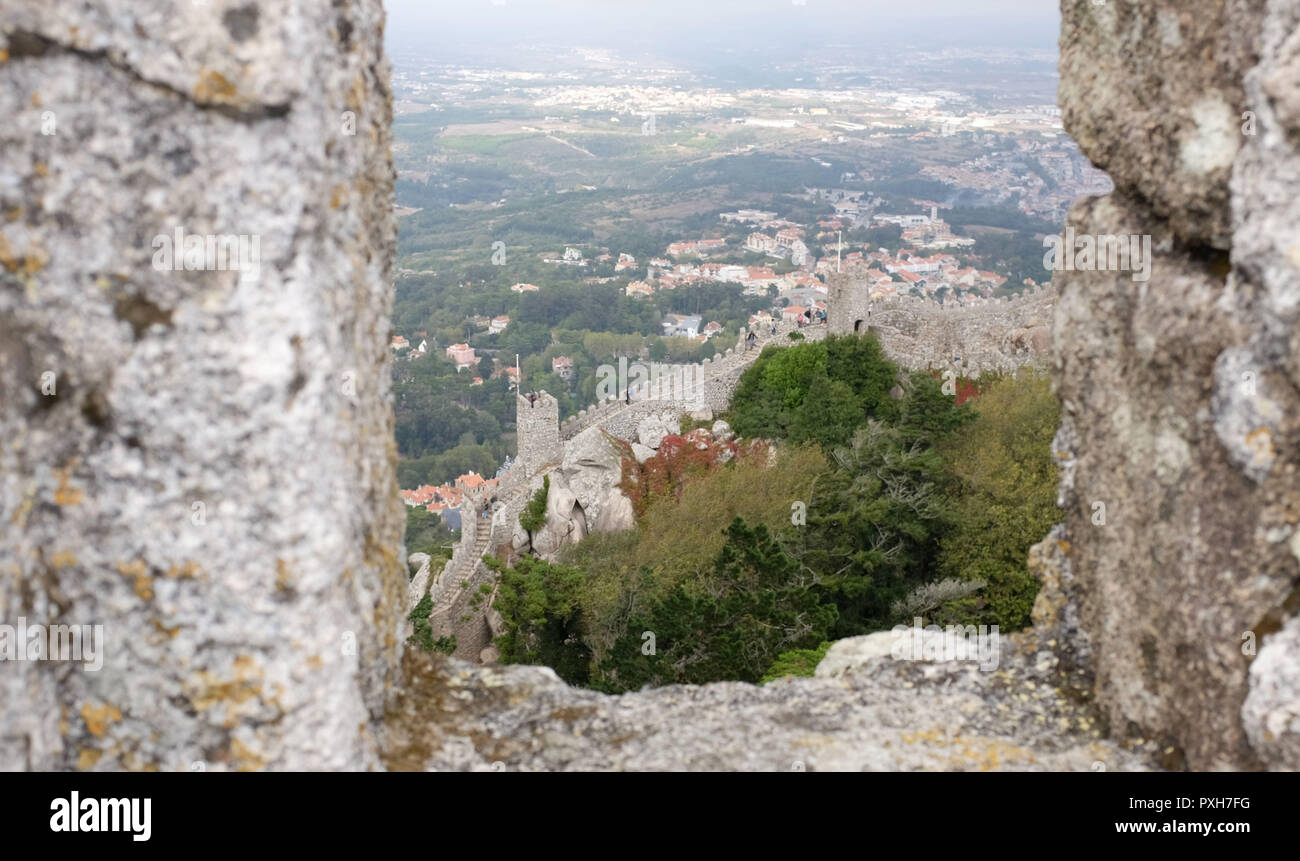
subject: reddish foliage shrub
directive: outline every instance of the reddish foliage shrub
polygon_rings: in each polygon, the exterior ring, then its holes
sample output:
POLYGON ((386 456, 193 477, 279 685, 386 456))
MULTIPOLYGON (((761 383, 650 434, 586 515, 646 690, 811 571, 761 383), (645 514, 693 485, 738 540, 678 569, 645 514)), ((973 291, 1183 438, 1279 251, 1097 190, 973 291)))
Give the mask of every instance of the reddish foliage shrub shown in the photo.
MULTIPOLYGON (((955 379, 955 404, 959 406, 967 402, 977 399, 981 393, 978 381, 963 377, 955 379)), ((944 380, 941 372, 932 370, 929 375, 934 379, 942 383, 944 380)))
POLYGON ((691 479, 723 464, 759 451, 766 452, 767 444, 760 440, 741 442, 715 440, 709 430, 701 428, 689 432, 686 436, 671 434, 664 437, 655 455, 638 464, 627 442, 618 441, 625 451, 622 461, 622 478, 619 488, 632 502, 637 516, 641 518, 653 500, 670 496, 679 498, 682 489, 691 479))
POLYGON ((973 381, 963 378, 957 383, 956 390, 956 398, 955 403, 959 406, 975 399, 979 396, 980 392, 977 384, 973 381))

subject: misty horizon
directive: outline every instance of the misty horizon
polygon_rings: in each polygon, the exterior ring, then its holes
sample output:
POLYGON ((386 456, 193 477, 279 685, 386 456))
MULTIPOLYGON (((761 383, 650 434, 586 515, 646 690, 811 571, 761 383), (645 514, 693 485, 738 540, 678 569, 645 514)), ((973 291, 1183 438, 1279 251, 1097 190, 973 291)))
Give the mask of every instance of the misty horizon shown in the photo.
POLYGON ((622 56, 708 69, 736 62, 765 65, 796 61, 809 52, 844 51, 846 63, 889 57, 896 63, 898 51, 1002 51, 1055 55, 1060 12, 1054 2, 993 2, 973 8, 967 3, 936 0, 908 7, 876 0, 808 0, 803 6, 787 0, 730 0, 599 3, 588 0, 474 0, 458 3, 391 0, 385 4, 387 14, 386 43, 395 55, 419 53, 437 61, 507 65, 520 70, 553 70, 557 44, 568 50, 603 48, 622 56))

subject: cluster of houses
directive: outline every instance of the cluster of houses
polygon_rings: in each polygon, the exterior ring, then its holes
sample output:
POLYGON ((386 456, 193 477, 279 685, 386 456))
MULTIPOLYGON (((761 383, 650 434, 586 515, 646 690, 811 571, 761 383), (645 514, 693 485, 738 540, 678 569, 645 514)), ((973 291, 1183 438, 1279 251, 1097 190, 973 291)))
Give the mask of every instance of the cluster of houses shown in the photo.
MULTIPOLYGON (((729 248, 726 238, 673 241, 663 255, 645 263, 645 277, 626 284, 627 297, 652 297, 656 292, 699 283, 738 283, 749 296, 805 290, 826 295, 826 278, 848 265, 866 266, 873 298, 886 298, 900 293, 932 296, 946 289, 946 300, 981 301, 1008 280, 998 274, 962 265, 947 249, 963 249, 976 244, 973 238, 954 235, 933 201, 917 201, 930 207, 929 214, 871 215, 869 207, 880 201, 864 202, 862 192, 810 190, 832 201, 836 213, 818 221, 811 241, 803 226, 777 217, 775 212, 747 209, 720 214, 724 223, 754 226, 740 248, 791 263, 796 270, 779 274, 771 267, 707 259, 725 255, 729 248), (842 232, 868 221, 874 225, 896 225, 902 229, 901 241, 909 248, 894 253, 886 249, 852 251, 841 242, 842 232)), ((662 334, 705 341, 723 331, 722 324, 691 315, 665 314, 662 334)), ((793 322, 825 310, 825 303, 805 293, 802 302, 752 316, 750 326, 770 325, 777 316, 793 322)), ((597 264, 612 264, 616 274, 639 270, 638 259, 629 253, 605 253, 593 258, 597 264)), ((477 367, 475 351, 466 344, 453 344, 444 351, 459 371, 477 367)), ((589 263, 579 248, 566 247, 562 256, 543 258, 551 264, 587 267, 589 263)), ((415 359, 428 353, 427 339, 414 348, 403 336, 393 337, 392 349, 415 359)), ((503 331, 511 324, 509 315, 471 320, 492 335, 503 331)), ((560 356, 552 361, 552 371, 567 380, 574 375, 572 359, 560 356)), ((539 291, 539 285, 521 282, 509 287, 517 295, 539 291)), ((493 376, 514 374, 513 367, 494 372, 493 376)))
POLYGON ((811 272, 799 271, 778 275, 771 267, 727 263, 675 264, 662 260, 653 260, 648 268, 646 280, 631 282, 624 290, 628 296, 649 296, 660 290, 670 290, 682 286, 705 282, 739 283, 748 295, 765 295, 771 286, 781 291, 816 286, 822 282, 811 272))
POLYGON ((946 221, 938 217, 938 205, 932 205, 930 215, 876 215, 872 220, 875 225, 893 224, 903 228, 902 240, 913 247, 926 249, 965 248, 973 246, 975 242, 974 238, 955 236, 946 221))
MULTIPOLYGON (((756 210, 741 210, 720 216, 724 222, 756 225, 759 229, 748 234, 742 250, 792 262, 799 269, 778 275, 772 268, 719 261, 681 262, 679 258, 716 256, 728 248, 724 239, 679 240, 668 245, 665 257, 648 260, 645 279, 631 281, 625 288, 626 296, 650 297, 661 290, 702 282, 736 283, 749 295, 764 295, 773 288, 782 293, 807 288, 826 294, 826 278, 847 264, 862 263, 880 270, 872 294, 885 297, 901 292, 931 295, 947 286, 955 298, 968 293, 972 299, 986 296, 1007 281, 1000 275, 963 266, 946 249, 969 248, 976 240, 954 235, 949 225, 938 216, 938 205, 929 200, 930 214, 878 215, 870 220, 875 225, 893 224, 903 228, 902 241, 911 248, 894 253, 881 249, 871 252, 851 251, 846 254, 840 239, 841 231, 857 225, 859 195, 840 195, 836 216, 818 220, 813 243, 821 257, 817 259, 805 238, 807 231, 798 224, 776 218, 774 213, 756 210)), ((664 322, 665 334, 701 337, 701 321, 677 314, 664 322)), ((795 306, 798 310, 773 311, 795 320, 808 306, 795 306)), ((619 259, 634 263, 627 254, 619 259)))
MULTIPOLYGON (((756 229, 746 236, 740 251, 762 254, 798 267, 796 271, 778 274, 772 267, 708 260, 728 252, 729 246, 725 238, 674 241, 666 247, 665 256, 648 260, 645 279, 633 281, 625 288, 626 295, 648 297, 660 291, 703 282, 737 283, 749 295, 765 295, 772 287, 781 292, 806 288, 825 290, 824 281, 817 276, 821 268, 814 268, 814 256, 806 241, 806 229, 799 224, 776 217, 776 213, 758 210, 740 210, 719 215, 724 223, 753 225, 756 229), (681 258, 698 258, 701 262, 681 258)), ((828 230, 841 229, 845 223, 835 220, 819 222, 819 226, 828 230)), ((675 330, 688 331, 690 325, 673 325, 675 330)))
MULTIPOLYGON (((753 226, 739 250, 761 254, 792 264, 796 270, 779 274, 769 266, 727 262, 728 240, 723 238, 681 239, 668 244, 664 256, 650 259, 645 265, 645 277, 626 284, 625 296, 652 297, 659 291, 705 282, 737 283, 750 295, 811 289, 826 294, 826 277, 852 262, 879 263, 875 293, 884 297, 899 292, 930 295, 947 287, 955 297, 979 300, 1007 281, 994 273, 961 266, 946 250, 970 248, 977 240, 954 234, 949 224, 938 216, 939 205, 933 201, 916 201, 929 209, 929 214, 871 214, 875 206, 883 202, 860 191, 808 189, 814 200, 829 201, 835 208, 835 214, 818 220, 811 240, 803 226, 777 217, 775 212, 745 209, 720 214, 720 220, 727 224, 753 226), (855 252, 842 244, 842 232, 867 223, 877 226, 893 224, 902 228, 901 242, 911 250, 855 252)), ((603 265, 614 261, 615 275, 639 270, 638 260, 628 253, 603 253, 594 259, 603 265)), ((697 338, 703 331, 686 319, 665 321, 665 331, 697 338)), ((566 246, 563 256, 546 258, 550 263, 586 266, 588 262, 580 249, 566 246)), ((518 293, 537 291, 537 286, 520 282, 510 289, 518 293)))
POLYGON ((394 335, 390 344, 390 349, 396 354, 404 354, 410 362, 426 355, 428 351, 427 332, 416 332, 415 336, 421 338, 419 345, 413 348, 411 342, 406 338, 400 335, 394 335))
MULTIPOLYGON (((454 364, 457 372, 468 370, 472 372, 478 369, 479 359, 474 348, 465 343, 455 343, 444 348, 444 356, 454 364)), ((405 354, 410 361, 427 355, 429 348, 425 332, 421 332, 416 334, 422 338, 419 346, 412 349, 409 340, 400 335, 393 336, 390 347, 395 354, 405 354)), ((508 376, 512 381, 518 383, 514 366, 493 372, 493 377, 508 376)), ((475 375, 472 380, 472 385, 482 385, 483 377, 475 375)), ((502 331, 506 326, 494 329, 489 328, 490 331, 502 331)), ((493 318, 493 323, 502 318, 493 318)), ((505 320, 508 325, 508 316, 505 320)))
POLYGON ((667 246, 666 252, 668 256, 674 258, 695 256, 705 258, 713 254, 725 252, 727 248, 726 240, 721 238, 687 241, 679 241, 671 243, 667 246))
POLYGON ((456 529, 461 527, 460 507, 467 493, 490 491, 498 485, 499 477, 487 479, 472 471, 458 477, 451 485, 424 485, 412 490, 401 490, 400 493, 407 507, 422 507, 431 512, 439 514, 449 528, 456 529))
POLYGON ((961 266, 955 257, 944 253, 924 255, 914 251, 899 251, 896 256, 883 248, 869 253, 855 252, 845 256, 844 264, 862 264, 869 268, 868 275, 872 277, 872 298, 890 297, 899 293, 907 294, 915 290, 926 297, 946 287, 955 295, 965 293, 987 296, 1007 282, 1006 278, 995 273, 961 266))
POLYGON ((667 337, 686 337, 702 342, 706 341, 724 331, 723 325, 716 321, 711 321, 706 324, 700 315, 666 314, 662 323, 663 335, 667 337))
POLYGON ((561 265, 581 267, 587 267, 589 262, 585 258, 580 249, 567 246, 562 256, 558 257, 551 257, 543 258, 543 262, 554 265, 561 265))
POLYGON ((822 300, 815 300, 809 305, 792 304, 782 308, 775 308, 771 311, 760 311, 748 318, 748 325, 751 330, 761 330, 773 326, 778 320, 791 323, 814 321, 827 312, 827 303, 822 300))
POLYGON ((760 232, 750 233, 744 244, 745 250, 780 259, 788 259, 793 265, 803 267, 809 263, 810 255, 808 247, 803 240, 805 231, 798 227, 778 229, 774 235, 760 232))

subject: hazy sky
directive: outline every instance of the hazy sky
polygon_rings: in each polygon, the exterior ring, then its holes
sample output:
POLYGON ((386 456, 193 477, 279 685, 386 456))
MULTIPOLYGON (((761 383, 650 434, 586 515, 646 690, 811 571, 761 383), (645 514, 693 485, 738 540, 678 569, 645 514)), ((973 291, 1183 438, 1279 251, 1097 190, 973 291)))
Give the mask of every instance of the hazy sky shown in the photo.
POLYGON ((544 41, 579 46, 638 47, 675 53, 684 49, 707 50, 739 41, 751 47, 853 43, 867 50, 883 41, 921 45, 1055 49, 1059 22, 1058 0, 745 0, 454 0, 387 0, 389 49, 419 48, 433 54, 443 50, 461 59, 479 49, 490 55, 510 43, 544 41))

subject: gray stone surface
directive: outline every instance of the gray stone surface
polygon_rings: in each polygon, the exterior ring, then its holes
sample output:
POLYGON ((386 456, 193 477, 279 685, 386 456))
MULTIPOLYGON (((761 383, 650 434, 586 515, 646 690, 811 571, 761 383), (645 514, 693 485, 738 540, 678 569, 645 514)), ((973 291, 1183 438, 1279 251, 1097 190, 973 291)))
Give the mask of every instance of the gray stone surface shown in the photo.
POLYGON ((657 450, 663 438, 670 432, 662 414, 654 413, 643 418, 637 425, 635 440, 646 447, 657 450))
POLYGON ((560 471, 561 482, 571 489, 583 511, 588 523, 596 523, 606 508, 623 495, 618 486, 622 479, 622 464, 623 450, 600 428, 592 428, 567 442, 560 471))
POLYGON ((636 528, 636 517, 634 508, 630 499, 620 492, 610 491, 601 507, 593 528, 593 532, 613 532, 636 528))
POLYGON ((1180 237, 1226 249, 1232 244, 1228 183, 1242 138, 1242 114, 1256 106, 1247 99, 1242 85, 1265 0, 1171 0, 1096 3, 1091 0, 1062 0, 1061 76, 1060 101, 1067 129, 1092 161, 1107 170, 1120 192, 1141 200, 1180 237))
POLYGON ((983 673, 972 663, 871 659, 832 678, 779 680, 763 687, 731 682, 699 686, 672 686, 612 697, 566 687, 548 667, 478 667, 455 661, 409 655, 407 691, 387 721, 388 768, 398 770, 477 771, 678 770, 829 771, 1147 770, 1159 767, 1156 745, 1146 739, 1125 749, 1104 739, 1096 716, 1063 686, 1053 655, 1028 643, 1008 644, 999 670, 983 673))
POLYGON ((547 494, 546 519, 544 525, 530 536, 516 520, 513 544, 516 552, 522 553, 530 550, 545 559, 554 560, 561 548, 578 543, 588 532, 585 515, 581 510, 577 495, 563 482, 562 475, 554 473, 547 494))
POLYGON ((430 590, 431 583, 434 577, 441 571, 446 561, 440 559, 435 565, 427 554, 412 554, 410 558, 417 557, 423 557, 415 574, 408 585, 404 606, 404 616, 408 615, 430 590))
POLYGON ((1065 411, 1056 444, 1066 517, 1059 543, 1072 581, 1080 628, 1089 634, 1099 704, 1116 731, 1158 736, 1194 769, 1299 768, 1294 723, 1278 717, 1297 693, 1295 675, 1270 641, 1290 642, 1276 631, 1294 616, 1299 567, 1291 548, 1300 520, 1300 388, 1297 310, 1300 306, 1300 244, 1296 232, 1300 179, 1294 106, 1300 81, 1285 72, 1296 67, 1298 4, 1292 0, 1244 3, 1172 2, 1094 5, 1074 0, 1064 4, 1061 96, 1067 128, 1118 185, 1115 194, 1075 205, 1069 221, 1079 234, 1151 234, 1156 256, 1148 284, 1114 272, 1058 272, 1054 341, 1056 378, 1065 411), (1254 111, 1257 135, 1243 135, 1239 115, 1254 111), (1247 646, 1253 637, 1265 644, 1256 658, 1247 646), (1151 50, 1131 50, 1139 37, 1151 50))
POLYGON ((0 319, 0 519, 5 525, 0 563, 0 622, 103 624, 106 654, 98 673, 70 663, 0 663, 0 768, 161 769, 360 769, 378 763, 371 725, 382 713, 397 669, 406 572, 402 555, 403 513, 396 487, 388 341, 394 237, 388 67, 381 49, 381 3, 174 3, 169 0, 0 0, 0 319), (258 237, 259 271, 156 270, 154 239, 188 233, 258 237), (56 388, 43 395, 42 376, 48 372, 56 388))
POLYGON ((874 659, 890 659, 898 636, 894 632, 886 631, 868 635, 848 638, 834 642, 816 668, 815 678, 834 678, 855 671, 874 659))
POLYGON ((973 626, 968 630, 957 627, 924 626, 919 628, 904 628, 847 638, 834 642, 815 670, 815 678, 834 678, 856 673, 873 661, 917 661, 940 664, 952 661, 972 663, 983 672, 996 672, 1000 663, 1002 646, 1009 643, 997 632, 981 632, 973 626))
POLYGON ((1292 617, 1283 630, 1264 636, 1261 647, 1250 668, 1250 691, 1243 705, 1242 718, 1252 748, 1264 762, 1294 769, 1294 764, 1300 761, 1300 617, 1292 617))
POLYGON ((649 447, 636 442, 631 442, 631 449, 636 461, 640 464, 644 464, 646 460, 656 455, 656 451, 649 447))
POLYGON ((408 554, 406 558, 408 571, 413 577, 430 561, 430 557, 427 553, 417 552, 408 554))

